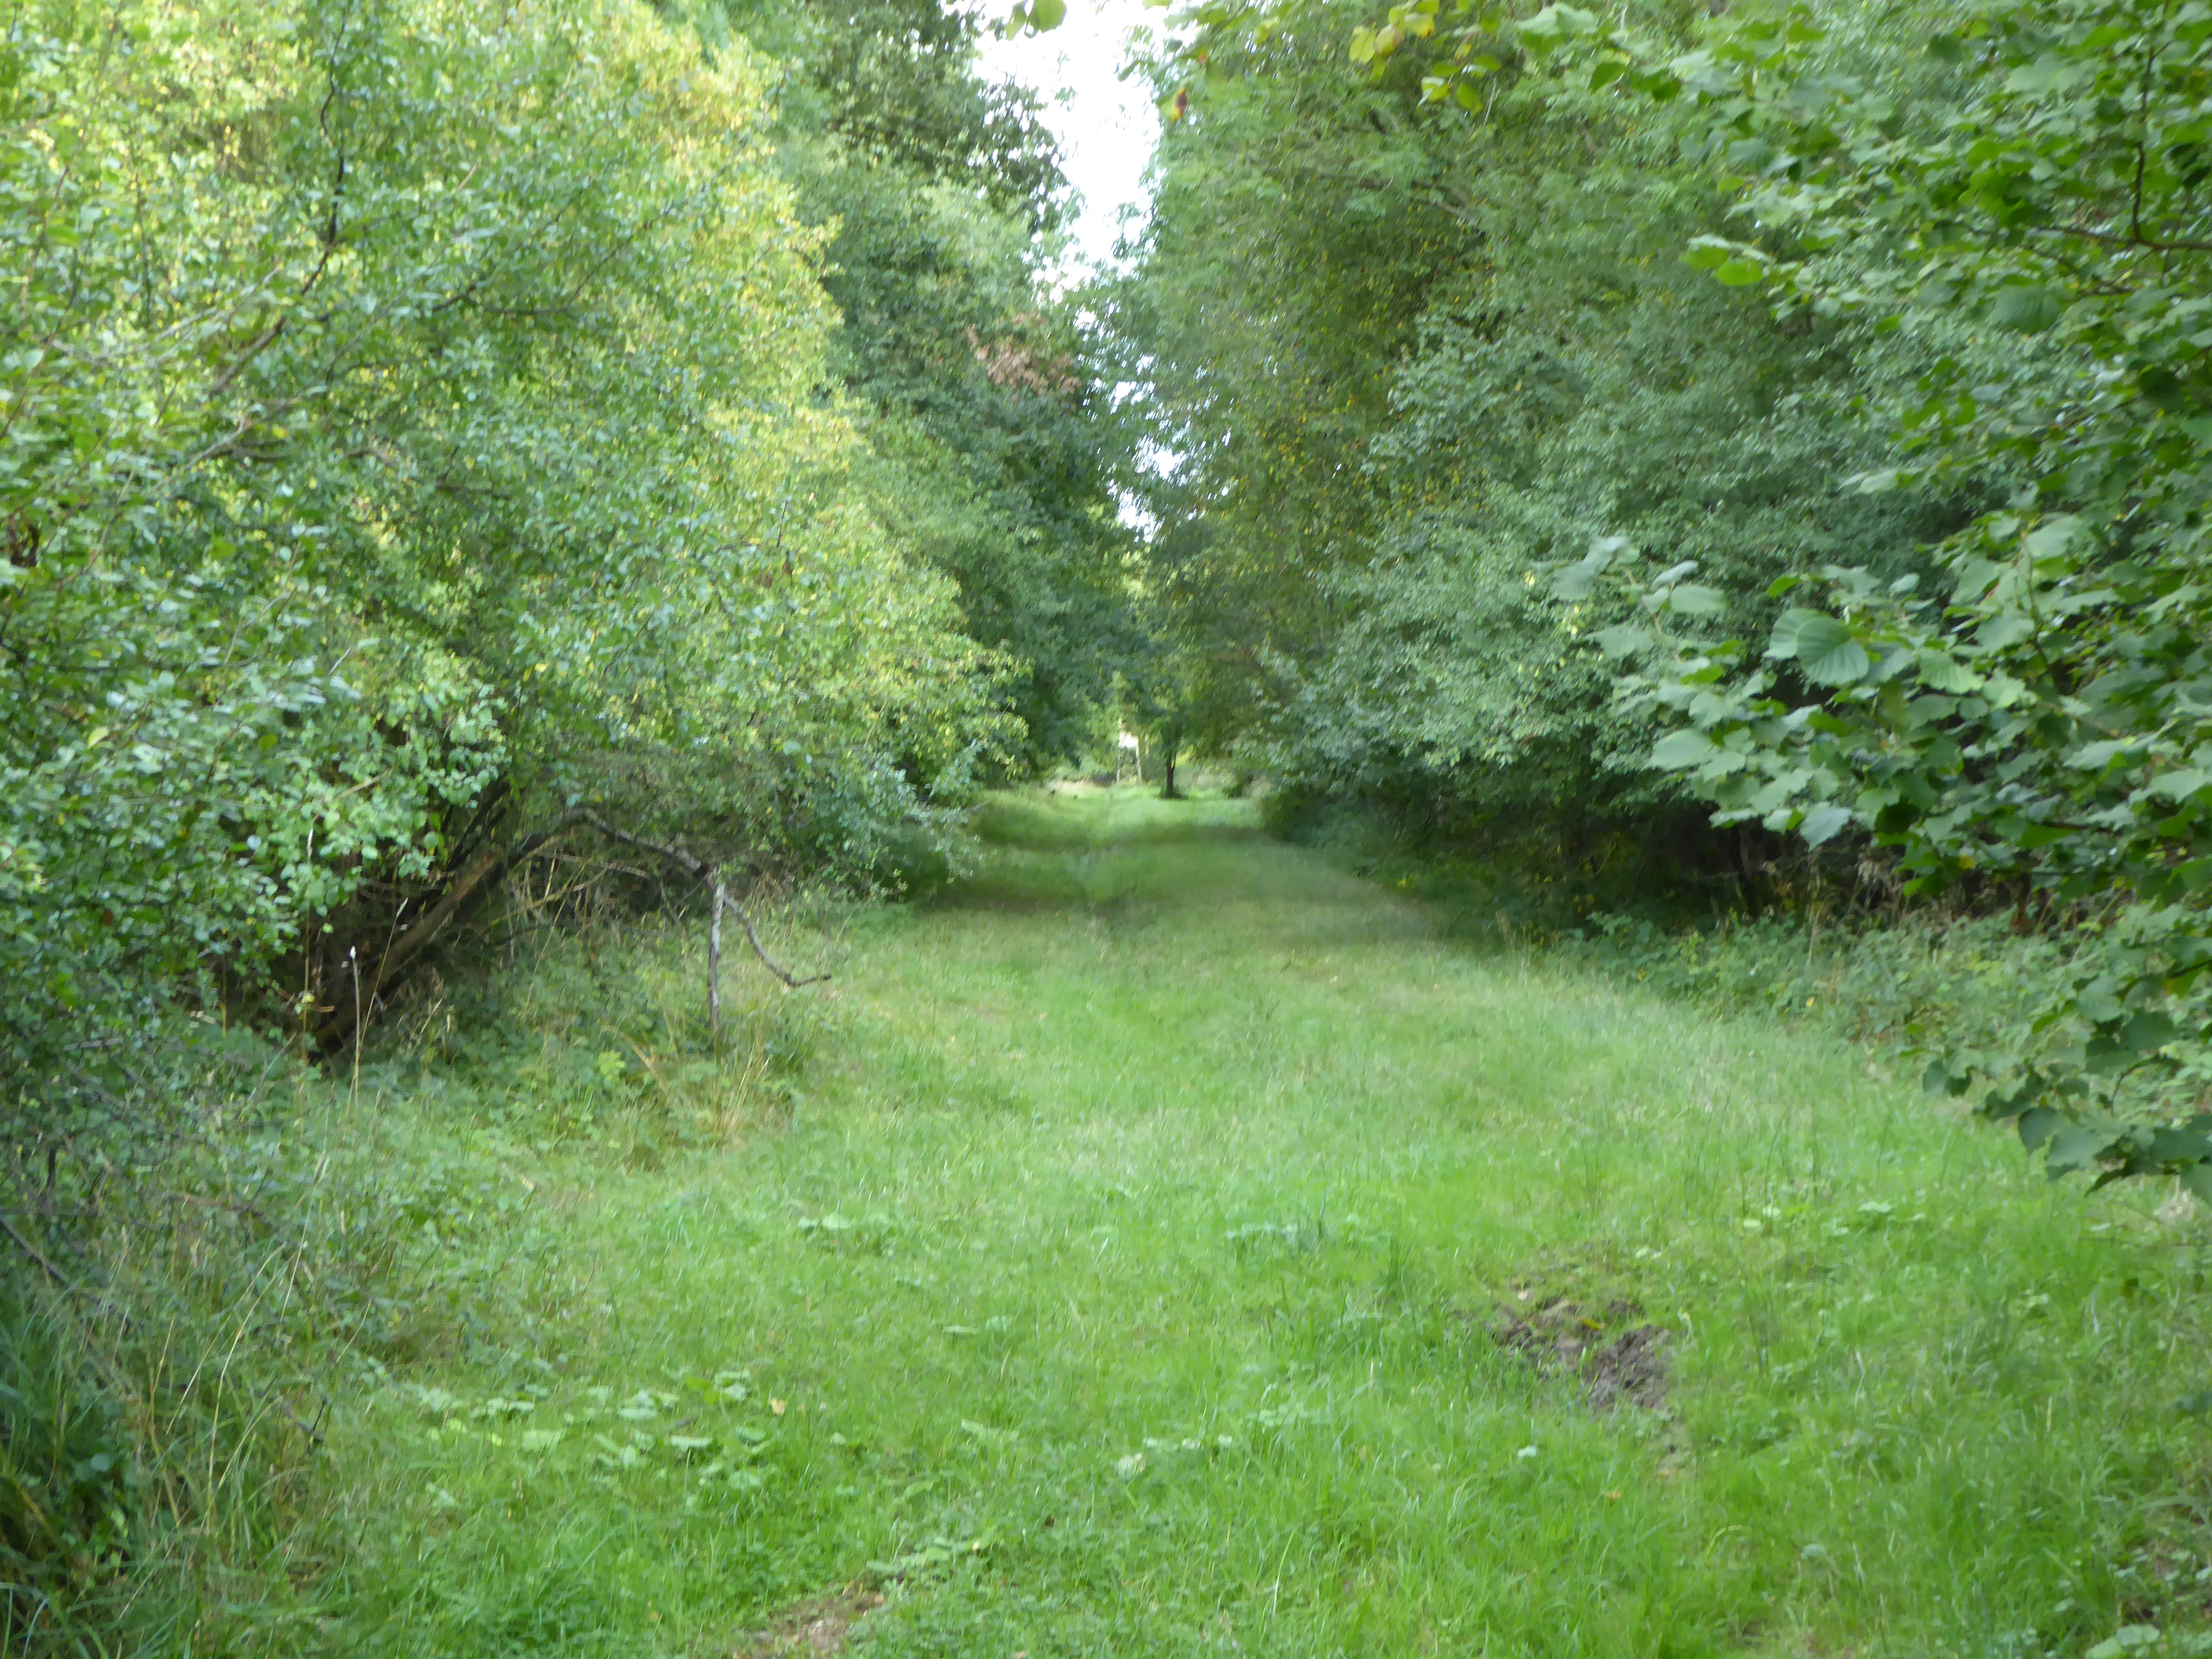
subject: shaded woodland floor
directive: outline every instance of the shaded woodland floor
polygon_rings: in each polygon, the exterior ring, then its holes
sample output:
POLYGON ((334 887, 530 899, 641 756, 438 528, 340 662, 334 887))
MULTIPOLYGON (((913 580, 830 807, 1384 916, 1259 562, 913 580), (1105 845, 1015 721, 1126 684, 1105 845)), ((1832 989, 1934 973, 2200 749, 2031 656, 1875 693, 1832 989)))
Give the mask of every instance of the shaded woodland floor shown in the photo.
POLYGON ((1906 1065, 1757 1020, 1726 1021, 1535 957, 1455 939, 1431 912, 1259 835, 1247 806, 1112 793, 997 799, 979 815, 979 866, 929 898, 859 916, 781 1108, 721 1148, 654 1155, 485 1135, 523 1194, 468 1341, 392 1368, 337 1413, 329 1442, 349 1555, 332 1632, 358 1652, 448 1655, 1364 1655, 2077 1654, 2128 1625, 2201 1629, 2212 1574, 2212 1433, 2174 1402, 2203 1387, 2203 1224, 2154 1209, 2163 1195, 2047 1187, 2015 1147, 1919 1094, 1906 1065))

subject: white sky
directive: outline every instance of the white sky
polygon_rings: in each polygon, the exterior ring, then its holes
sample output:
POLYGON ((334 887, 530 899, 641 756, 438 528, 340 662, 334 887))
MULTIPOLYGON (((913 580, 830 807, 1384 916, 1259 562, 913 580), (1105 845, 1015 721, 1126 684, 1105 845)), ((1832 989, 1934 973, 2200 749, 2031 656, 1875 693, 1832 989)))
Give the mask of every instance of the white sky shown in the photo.
MULTIPOLYGON (((1036 88, 1044 100, 1044 118, 1059 140, 1062 168, 1083 199, 1079 216, 1072 226, 1071 258, 1093 264, 1106 264, 1121 229, 1122 210, 1145 204, 1144 173, 1151 160, 1161 124, 1146 80, 1117 80, 1129 29, 1153 23, 1163 15, 1135 0, 1071 0, 1066 18, 1055 31, 1008 41, 987 32, 981 46, 981 66, 988 78, 1021 82, 1036 88)), ((1002 15, 1006 6, 996 0, 985 15, 1002 15)))

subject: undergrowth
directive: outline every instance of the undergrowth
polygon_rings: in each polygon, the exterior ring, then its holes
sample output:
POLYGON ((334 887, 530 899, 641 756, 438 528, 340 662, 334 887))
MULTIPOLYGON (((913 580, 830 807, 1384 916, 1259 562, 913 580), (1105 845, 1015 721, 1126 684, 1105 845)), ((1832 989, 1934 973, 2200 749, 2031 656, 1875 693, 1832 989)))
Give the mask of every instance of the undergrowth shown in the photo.
POLYGON ((1947 906, 1869 908, 1808 868, 1794 872, 1764 912, 1752 913, 1705 889, 1629 882, 1562 859, 1534 860, 1528 848, 1476 853, 1421 847, 1369 812, 1310 812, 1295 827, 1300 839, 1337 865, 1436 906, 1444 926, 1467 939, 1545 952, 1624 982, 1686 999, 1717 1013, 1758 1014, 1827 1030, 1912 1060, 1948 1047, 2021 1048, 2046 1038, 2031 1028, 2069 951, 2065 939, 2048 932, 2021 929, 2011 915, 1978 915, 1947 906))
POLYGON ((543 936, 526 959, 454 971, 429 985, 350 1066, 316 1069, 243 1033, 181 1033, 161 1075, 169 1099, 157 1134, 53 1141, 52 1161, 16 1170, 9 1259, 0 1275, 0 1655, 293 1654, 348 1650, 331 1620, 357 1541, 344 1491, 333 1486, 326 1441, 333 1415, 426 1364, 544 1365, 532 1289, 558 1259, 558 1236, 535 1196, 547 1171, 576 1161, 631 1169, 743 1138, 788 1109, 785 1089, 813 1048, 806 1003, 769 992, 744 959, 726 964, 726 1027, 716 1043, 704 1027, 702 945, 695 925, 645 919, 543 936))

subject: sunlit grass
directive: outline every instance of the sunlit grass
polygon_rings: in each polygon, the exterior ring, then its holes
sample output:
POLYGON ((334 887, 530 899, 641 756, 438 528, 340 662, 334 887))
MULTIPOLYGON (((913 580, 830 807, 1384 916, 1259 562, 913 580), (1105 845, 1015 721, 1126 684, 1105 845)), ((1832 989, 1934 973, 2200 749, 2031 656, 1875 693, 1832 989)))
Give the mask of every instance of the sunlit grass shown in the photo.
POLYGON ((1000 798, 978 819, 989 844, 970 878, 854 924, 786 1116, 723 1151, 641 1161, 562 1146, 514 1172, 533 1198, 510 1297, 452 1362, 410 1368, 341 1413, 330 1448, 364 1558, 347 1590, 349 1638, 368 1652, 633 1655, 743 1652, 783 1607, 858 1583, 888 1597, 850 1635, 866 1654, 2072 1654, 2129 1620, 2191 1621, 2205 1599, 2205 1431, 2172 1404, 2201 1386, 2203 1228, 2154 1218, 2149 1197, 2046 1188, 2008 1142, 1948 1115, 1867 1056, 1823 1040, 1624 993, 1590 976, 1444 939, 1422 909, 1260 836, 1241 803, 1170 804, 1122 791, 1084 800, 1000 798), (1572 1376, 1540 1376, 1495 1332, 1560 1297, 1612 1336, 1644 1322, 1670 1332, 1664 1409, 1593 1413, 1572 1376))

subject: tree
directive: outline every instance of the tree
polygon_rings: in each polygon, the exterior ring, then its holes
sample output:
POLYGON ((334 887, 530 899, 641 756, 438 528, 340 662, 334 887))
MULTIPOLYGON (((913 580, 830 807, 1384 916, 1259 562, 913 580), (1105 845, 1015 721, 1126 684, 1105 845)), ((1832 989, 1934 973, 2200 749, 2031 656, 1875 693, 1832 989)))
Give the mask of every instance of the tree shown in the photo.
POLYGON ((1923 354, 1842 319, 1775 319, 1755 296, 1715 284, 1680 263, 1684 245, 1725 228, 1728 198, 1681 149, 1682 124, 1656 106, 1500 59, 1473 115, 1405 56, 1360 73, 1343 58, 1343 11, 1315 5, 1251 13, 1231 10, 1160 73, 1165 86, 1202 56, 1207 77, 1174 131, 1146 270, 1127 309, 1155 356, 1150 377, 1162 445, 1180 464, 1156 492, 1155 580, 1217 689, 1213 702, 1297 795, 1363 800, 1419 834, 1516 843, 1545 860, 1632 860, 1661 880, 1734 848, 1698 829, 1703 815, 1674 781, 1650 771, 1644 723, 1613 706, 1611 671, 1587 648, 1591 619, 1559 614, 1542 572, 1611 535, 1699 563, 1708 582, 1757 594, 1809 545, 1899 574, 1918 566, 1917 545, 1972 514, 1971 481, 1920 498, 1838 496, 1820 483, 1891 459, 1891 446, 1850 409, 1917 374, 1923 354))
MULTIPOLYGON (((1777 586, 1796 601, 1757 641, 1711 636, 1681 603, 1678 574, 1631 585, 1642 615, 1609 642, 1632 665, 1626 695, 1676 716, 1653 762, 1694 781, 1726 820, 1757 817, 1818 843, 1855 830, 1896 847, 1918 891, 1970 882, 2012 896, 2021 916, 2064 927, 2076 951, 2041 1016, 1999 1052, 1950 1054, 1929 1078, 2017 1126, 2053 1173, 2174 1174, 2212 1200, 2212 1121, 2196 1114, 2211 1020, 2212 925, 2205 908, 2212 732, 2203 710, 2212 402, 2212 209, 2204 191, 2212 18, 2189 6, 2106 0, 2043 0, 1962 13, 1931 37, 1942 95, 1910 121, 1881 78, 1846 74, 1848 52, 1802 7, 1731 21, 1704 53, 1660 65, 1626 38, 1605 44, 1647 88, 1689 94, 1735 166, 1748 237, 1702 240, 1689 257, 1728 285, 1767 284, 1784 315, 1869 313, 1895 331, 1952 343, 1891 411, 1905 455, 1856 481, 1875 497, 1966 477, 2002 480, 2008 495, 1942 541, 1931 580, 1893 580, 1840 561, 1791 574, 1777 586)), ((1571 592, 1601 580, 1606 558, 1593 556, 1566 580, 1571 592)))
POLYGON ((820 402, 830 317, 818 280, 820 244, 759 152, 768 70, 743 49, 702 68, 695 48, 641 11, 557 7, 487 21, 441 0, 325 10, 135 0, 120 9, 56 6, 0 43, 7 124, 0 137, 0 258, 12 286, 0 351, 0 672, 12 717, 0 742, 0 1093, 27 1119, 149 1098, 108 1060, 163 1006, 221 997, 318 1036, 350 1030, 415 953, 576 801, 634 826, 861 865, 929 792, 953 797, 1006 723, 991 711, 996 663, 959 632, 950 586, 908 565, 865 509, 854 426, 820 402))
POLYGON ((888 533, 911 555, 953 579, 966 631, 1002 654, 1001 705, 1021 723, 1003 763, 1019 773, 1073 757, 1108 694, 1115 657, 1129 636, 1123 571, 1131 548, 1111 490, 1118 444, 1079 297, 1048 294, 1041 272, 1065 210, 1065 183, 1032 93, 985 82, 976 69, 975 18, 929 0, 767 9, 724 3, 701 21, 710 40, 741 33, 788 60, 794 70, 778 131, 779 164, 797 189, 801 216, 829 236, 825 285, 840 313, 830 360, 870 450, 857 477, 888 533))

